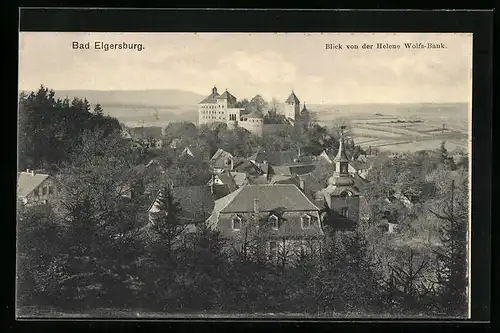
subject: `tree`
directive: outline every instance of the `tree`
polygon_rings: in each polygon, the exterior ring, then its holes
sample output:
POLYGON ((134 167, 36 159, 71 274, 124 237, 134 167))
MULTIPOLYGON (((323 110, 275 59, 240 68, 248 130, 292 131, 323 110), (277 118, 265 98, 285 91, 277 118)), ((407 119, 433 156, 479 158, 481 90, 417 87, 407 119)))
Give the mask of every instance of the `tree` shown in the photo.
POLYGON ((391 311, 397 312, 400 311, 418 311, 425 310, 432 303, 433 289, 433 285, 425 278, 430 261, 427 255, 423 255, 413 248, 408 247, 402 250, 400 254, 394 259, 395 263, 389 264, 390 272, 385 282, 384 288, 385 294, 383 299, 386 303, 386 307, 391 311))
POLYGON ((268 104, 263 98, 261 95, 256 95, 251 99, 250 104, 250 105, 253 109, 254 110, 262 114, 268 108, 268 104))
POLYGON ((59 201, 55 203, 55 208, 65 228, 63 240, 64 251, 55 257, 49 268, 50 275, 57 279, 57 283, 68 301, 82 301, 84 306, 103 305, 103 300, 107 305, 130 301, 130 288, 125 282, 134 270, 133 266, 140 250, 137 238, 138 227, 144 222, 134 202, 126 197, 130 187, 129 180, 134 173, 128 160, 127 151, 118 133, 113 137, 106 137, 101 130, 96 133, 85 131, 83 143, 75 147, 75 153, 70 157, 71 162, 64 163, 58 178, 59 201))
POLYGON ((227 254, 224 250, 226 244, 220 233, 209 228, 204 223, 200 223, 197 227, 196 231, 188 236, 185 249, 182 255, 182 264, 179 268, 182 276, 179 279, 182 291, 181 296, 183 307, 194 311, 224 310, 225 300, 226 282, 232 275, 229 269, 227 254))
POLYGON ((184 233, 186 226, 180 221, 180 214, 181 210, 180 205, 174 197, 170 185, 165 185, 157 197, 157 212, 152 213, 151 228, 158 237, 158 239, 161 243, 162 251, 168 255, 166 257, 167 261, 171 261, 173 252, 179 240, 179 236, 184 233))
MULTIPOLYGON (((443 309, 447 309, 452 315, 465 315, 467 308, 467 294, 468 288, 467 275, 467 246, 468 212, 467 201, 463 200, 468 196, 462 194, 461 198, 457 198, 456 191, 455 182, 452 180, 450 191, 450 197, 448 202, 439 213, 432 211, 431 212, 444 223, 442 229, 441 240, 442 246, 436 251, 437 261, 437 283, 439 287, 440 303, 443 309)), ((462 191, 466 190, 462 186, 462 191)))
POLYGON ((102 117, 103 116, 104 116, 103 110, 101 104, 96 104, 94 107, 94 111, 93 109, 94 114, 95 114, 102 117))
POLYGON ((19 104, 19 168, 24 169, 38 169, 43 168, 56 170, 62 162, 67 161, 77 143, 81 143, 83 132, 101 129, 107 136, 120 128, 118 121, 110 117, 104 117, 98 114, 90 113, 90 105, 88 101, 75 98, 70 103, 69 99, 55 99, 55 92, 41 85, 38 91, 20 95, 19 104))
POLYGON ((380 299, 378 292, 379 282, 381 278, 378 275, 373 264, 368 255, 366 239, 358 230, 353 232, 337 232, 334 241, 323 251, 322 256, 317 288, 318 296, 320 300, 321 308, 332 311, 349 313, 359 311, 372 311, 378 308, 380 299))
POLYGON ((34 305, 43 305, 55 303, 60 295, 60 289, 55 285, 52 277, 47 277, 46 271, 52 260, 56 256, 61 252, 62 227, 58 224, 54 213, 52 209, 49 205, 43 205, 28 207, 20 205, 18 209, 18 223, 19 227, 17 235, 17 280, 16 284, 17 294, 17 303, 19 307, 34 305))

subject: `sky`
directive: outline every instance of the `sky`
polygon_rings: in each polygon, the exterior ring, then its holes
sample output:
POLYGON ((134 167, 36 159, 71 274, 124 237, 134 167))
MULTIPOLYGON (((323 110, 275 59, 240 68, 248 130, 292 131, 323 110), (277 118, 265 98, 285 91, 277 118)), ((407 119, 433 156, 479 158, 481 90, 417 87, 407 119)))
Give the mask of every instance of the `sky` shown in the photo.
POLYGON ((35 90, 42 84, 54 90, 117 90, 180 89, 208 95, 214 85, 221 91, 227 89, 239 99, 248 98, 260 93, 265 99, 285 100, 293 89, 301 100, 313 104, 379 103, 470 102, 472 94, 472 35, 447 33, 432 34, 412 33, 402 34, 298 33, 102 33, 49 32, 21 32, 19 40, 19 90, 35 90), (94 42, 108 43, 142 43, 144 50, 94 50, 94 42), (403 43, 444 43, 446 49, 405 49, 403 43), (401 49, 362 49, 362 43, 373 44, 379 43, 400 44, 401 49), (76 50, 71 47, 74 40, 80 43, 90 42, 91 50, 76 50), (325 49, 325 43, 343 44, 342 50, 325 49), (359 44, 358 50, 347 49, 346 44, 359 44))

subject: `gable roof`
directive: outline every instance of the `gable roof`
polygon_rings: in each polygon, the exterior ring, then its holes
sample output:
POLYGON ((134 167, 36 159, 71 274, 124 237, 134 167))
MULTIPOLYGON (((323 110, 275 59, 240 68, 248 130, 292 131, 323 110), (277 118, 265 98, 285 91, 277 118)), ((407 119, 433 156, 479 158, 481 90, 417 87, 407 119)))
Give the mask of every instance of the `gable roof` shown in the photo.
POLYGON ((237 191, 232 192, 225 196, 216 200, 215 199, 213 211, 207 220, 207 222, 208 226, 212 228, 215 227, 218 221, 219 215, 222 210, 230 203, 231 203, 236 196, 242 191, 243 187, 240 188, 236 190, 237 191))
POLYGON ((262 170, 256 165, 249 160, 241 158, 236 158, 233 164, 233 171, 240 172, 244 173, 251 176, 257 176, 262 174, 262 170))
POLYGON ((17 197, 24 198, 30 194, 47 179, 50 177, 48 174, 38 174, 36 173, 32 174, 29 172, 18 172, 17 187, 17 197))
POLYGON ((216 99, 224 99, 228 101, 228 104, 232 104, 232 103, 236 102, 236 97, 230 93, 227 90, 216 99))
POLYGON ((288 98, 287 97, 286 103, 291 103, 300 104, 300 101, 294 93, 293 90, 292 92, 288 98))
POLYGON ((235 191, 238 187, 235 180, 232 176, 232 174, 227 173, 223 173, 219 175, 217 175, 217 176, 220 181, 226 186, 229 192, 235 191))
POLYGON ((298 157, 298 151, 294 150, 272 151, 267 151, 260 149, 258 151, 249 157, 249 160, 253 160, 257 163, 262 163, 265 161, 271 165, 279 166, 297 164, 296 161, 297 159, 302 160, 307 163, 313 158, 305 156, 298 157))
POLYGON ((233 158, 232 154, 224 150, 219 148, 214 154, 211 158, 210 160, 212 163, 213 167, 220 168, 225 168, 227 167, 226 162, 229 158, 233 158))
MULTIPOLYGON (((214 207, 214 200, 211 192, 209 186, 187 186, 185 187, 174 187, 172 190, 173 197, 179 204, 181 209, 180 218, 184 223, 200 222, 205 220, 211 213, 214 207)), ((157 203, 158 197, 162 195, 162 191, 159 190, 152 203, 148 209, 148 213, 157 203)))
POLYGON ((215 89, 212 93, 200 102, 198 103, 201 104, 216 104, 217 102, 217 98, 220 97, 220 96, 215 89))
POLYGON ((274 185, 247 185, 240 188, 235 196, 221 212, 249 212, 253 211, 253 204, 256 197, 259 201, 259 209, 262 211, 271 211, 279 207, 285 207, 290 211, 314 211, 319 210, 299 189, 296 185, 290 184, 276 184, 274 185))

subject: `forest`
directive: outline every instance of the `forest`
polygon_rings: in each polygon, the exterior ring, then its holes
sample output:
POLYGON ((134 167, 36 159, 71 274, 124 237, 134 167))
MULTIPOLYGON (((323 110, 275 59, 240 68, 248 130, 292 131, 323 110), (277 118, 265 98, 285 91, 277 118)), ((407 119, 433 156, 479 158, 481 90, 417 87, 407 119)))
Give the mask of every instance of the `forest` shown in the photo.
MULTIPOLYGON (((104 116, 100 105, 92 108, 87 100, 55 100, 53 91, 42 86, 38 91, 20 96, 19 125, 19 169, 46 169, 57 174, 60 185, 59 200, 56 204, 27 207, 18 205, 18 231, 17 308, 33 313, 46 308, 75 313, 108 309, 163 313, 262 314, 271 313, 326 317, 398 316, 464 317, 467 313, 468 161, 454 161, 443 144, 440 150, 410 153, 394 158, 379 152, 369 173, 366 197, 371 209, 371 221, 351 233, 327 229, 327 237, 320 251, 302 251, 292 258, 279 253, 276 261, 267 260, 257 245, 244 252, 233 248, 216 232, 200 225, 194 233, 188 233, 179 219, 180 208, 167 184, 181 186, 202 184, 206 180, 208 167, 203 159, 182 158, 164 149, 137 154, 121 139, 119 120, 104 116), (160 212, 154 216, 154 228, 144 230, 147 219, 146 210, 151 198, 145 195, 129 201, 119 193, 135 175, 135 167, 153 157, 160 159, 171 181, 163 184, 165 193, 160 212), (386 220, 398 222, 400 232, 388 235, 379 225, 386 220), (413 204, 409 207, 385 199, 401 192, 413 204)), ((325 149, 338 150, 338 138, 332 130, 317 125, 310 128, 294 128, 268 137, 256 138, 243 131, 231 131, 223 126, 197 128, 187 123, 173 123, 166 128, 166 142, 178 137, 210 155, 219 147, 240 156, 249 156, 256 148, 273 149, 294 149, 300 143, 302 151, 315 154, 325 149)), ((350 157, 360 153, 353 142, 348 144, 350 157)))

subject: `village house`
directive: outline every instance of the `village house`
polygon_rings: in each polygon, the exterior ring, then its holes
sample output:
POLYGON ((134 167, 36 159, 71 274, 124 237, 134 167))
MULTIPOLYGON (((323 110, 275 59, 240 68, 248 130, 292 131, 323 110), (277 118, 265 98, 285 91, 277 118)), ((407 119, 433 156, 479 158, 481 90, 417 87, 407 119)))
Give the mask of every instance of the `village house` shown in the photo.
MULTIPOLYGON (((209 186, 187 186, 183 187, 173 187, 171 191, 175 202, 178 202, 181 210, 179 216, 180 222, 186 227, 186 231, 190 232, 194 232, 198 223, 203 223, 211 214, 214 208, 215 202, 209 186)), ((159 211, 159 200, 163 195, 162 190, 159 190, 154 198, 147 211, 149 218, 149 224, 154 223, 153 215, 159 211)))
POLYGON ((233 161, 234 157, 232 154, 224 150, 219 148, 210 159, 210 163, 213 169, 214 173, 218 174, 228 170, 232 171, 234 167, 233 161))
POLYGON ((40 173, 29 169, 24 172, 19 172, 17 182, 17 197, 24 205, 45 204, 55 200, 57 189, 55 177, 45 173, 40 173))
POLYGON ((207 221, 209 227, 218 231, 241 250, 251 238, 261 240, 266 252, 273 260, 281 253, 286 252, 291 255, 307 249, 319 249, 325 235, 320 218, 320 209, 306 197, 298 187, 292 184, 281 184, 267 185, 246 185, 227 195, 215 201, 214 209, 207 221))
POLYGON ((228 170, 222 173, 214 174, 207 184, 211 189, 212 193, 218 198, 222 197, 228 194, 249 183, 249 179, 246 173, 240 172, 233 172, 228 170))

